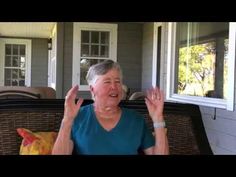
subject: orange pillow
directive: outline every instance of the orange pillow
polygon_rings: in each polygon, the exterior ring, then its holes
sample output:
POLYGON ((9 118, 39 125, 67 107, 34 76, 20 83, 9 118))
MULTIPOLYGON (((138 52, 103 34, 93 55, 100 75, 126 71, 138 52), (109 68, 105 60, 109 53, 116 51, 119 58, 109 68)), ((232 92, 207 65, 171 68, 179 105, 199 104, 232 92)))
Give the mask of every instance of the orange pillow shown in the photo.
POLYGON ((17 131, 20 136, 23 137, 22 143, 21 143, 19 155, 50 155, 57 136, 57 133, 55 132, 33 132, 27 129, 23 128, 17 128, 17 131))

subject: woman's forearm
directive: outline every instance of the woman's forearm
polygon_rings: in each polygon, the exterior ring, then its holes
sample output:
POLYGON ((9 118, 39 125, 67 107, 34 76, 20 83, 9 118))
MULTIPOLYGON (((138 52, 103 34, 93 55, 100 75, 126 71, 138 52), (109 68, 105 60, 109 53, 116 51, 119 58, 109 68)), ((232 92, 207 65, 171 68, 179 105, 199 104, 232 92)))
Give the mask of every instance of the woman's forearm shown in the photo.
POLYGON ((68 155, 72 154, 73 148, 73 141, 71 139, 71 134, 72 122, 69 122, 64 119, 63 118, 61 125, 58 135, 53 148, 52 153, 54 155, 68 155))
POLYGON ((155 128, 155 146, 153 150, 153 154, 158 155, 168 155, 169 153, 169 147, 167 135, 167 129, 163 127, 164 128, 155 128))

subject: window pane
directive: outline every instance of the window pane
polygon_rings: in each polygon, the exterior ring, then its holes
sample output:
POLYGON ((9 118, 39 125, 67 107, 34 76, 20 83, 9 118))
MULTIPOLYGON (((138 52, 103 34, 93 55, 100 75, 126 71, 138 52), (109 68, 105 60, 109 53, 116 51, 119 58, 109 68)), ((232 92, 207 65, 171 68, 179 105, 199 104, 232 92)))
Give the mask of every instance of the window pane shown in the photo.
POLYGON ((80 60, 80 85, 87 85, 86 77, 89 67, 100 62, 105 61, 103 60, 91 59, 87 59, 83 58, 80 60))
POLYGON ((99 46, 97 45, 92 45, 91 48, 91 56, 96 57, 100 56, 99 55, 99 46))
POLYGON ((18 69, 12 69, 12 78, 14 79, 18 79, 18 69))
POLYGON ((20 70, 19 74, 19 78, 24 79, 25 77, 25 70, 20 70))
POLYGON ((12 80, 12 86, 18 86, 18 80, 14 80, 16 79, 12 80))
POLYGON ((3 85, 7 86, 11 86, 11 81, 9 80, 5 80, 5 84, 3 85))
POLYGON ((101 46, 101 57, 109 57, 109 56, 108 52, 109 48, 108 46, 101 46))
POLYGON ((89 31, 81 31, 82 44, 83 43, 89 43, 89 31))
POLYGON ((93 32, 95 31, 91 32, 91 43, 94 43, 99 44, 99 32, 93 32))
POLYGON ((25 81, 24 80, 20 80, 19 82, 19 86, 25 86, 25 81))
POLYGON ((220 23, 208 23, 204 22, 198 23, 189 23, 186 22, 182 23, 177 23, 176 43, 177 51, 177 62, 178 60, 177 75, 175 89, 175 93, 187 95, 200 96, 207 97, 222 98, 226 99, 227 83, 227 65, 228 43, 229 23, 224 22, 220 23))
POLYGON ((101 44, 109 44, 109 32, 101 32, 101 44))
POLYGON ((13 55, 13 59, 12 57, 13 61, 12 59, 13 67, 18 67, 19 66, 18 61, 18 57, 14 56, 13 55))
POLYGON ((81 47, 81 55, 82 57, 89 56, 90 56, 89 53, 89 45, 86 45, 82 44, 81 47))
POLYGON ((13 45, 13 55, 18 55, 18 45, 13 45))
POLYGON ((19 45, 20 47, 20 55, 25 55, 25 45, 19 45))
POLYGON ((11 65, 11 56, 5 56, 5 67, 10 67, 11 65))
POLYGON ((11 79, 11 69, 5 69, 5 79, 11 79))
POLYGON ((21 55, 20 60, 20 66, 21 68, 25 68, 25 57, 22 57, 21 55))
POLYGON ((5 54, 7 55, 11 55, 11 45, 10 44, 6 44, 5 47, 5 54))

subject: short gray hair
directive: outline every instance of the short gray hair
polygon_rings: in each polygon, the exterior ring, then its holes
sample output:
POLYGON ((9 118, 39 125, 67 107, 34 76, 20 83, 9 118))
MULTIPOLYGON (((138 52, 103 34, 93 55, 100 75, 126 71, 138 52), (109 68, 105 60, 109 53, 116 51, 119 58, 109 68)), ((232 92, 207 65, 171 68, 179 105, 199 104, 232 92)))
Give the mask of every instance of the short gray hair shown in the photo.
POLYGON ((99 63, 91 66, 89 69, 87 74, 86 77, 88 84, 91 85, 95 84, 99 76, 104 75, 109 71, 112 69, 116 69, 118 70, 120 74, 121 80, 122 82, 122 71, 120 65, 118 63, 113 61, 114 60, 106 60, 104 61, 99 63))

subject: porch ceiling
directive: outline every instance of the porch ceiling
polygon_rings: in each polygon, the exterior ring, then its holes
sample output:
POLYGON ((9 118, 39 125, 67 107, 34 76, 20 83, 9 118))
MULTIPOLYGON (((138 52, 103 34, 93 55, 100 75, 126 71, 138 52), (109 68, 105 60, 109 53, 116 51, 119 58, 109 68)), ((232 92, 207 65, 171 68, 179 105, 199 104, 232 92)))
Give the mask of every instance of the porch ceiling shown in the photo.
POLYGON ((21 37, 38 38, 49 38, 52 32, 53 28, 56 23, 54 22, 1 22, 0 25, 0 37, 5 36, 10 37, 8 36, 17 37, 21 37))

